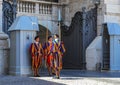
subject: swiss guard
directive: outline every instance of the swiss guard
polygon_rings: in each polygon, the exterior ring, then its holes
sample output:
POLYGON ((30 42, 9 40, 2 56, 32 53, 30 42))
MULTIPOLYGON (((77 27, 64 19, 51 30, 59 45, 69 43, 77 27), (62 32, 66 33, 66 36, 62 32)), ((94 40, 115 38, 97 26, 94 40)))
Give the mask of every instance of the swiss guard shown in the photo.
POLYGON ((39 69, 42 63, 43 49, 41 43, 39 43, 40 39, 39 36, 36 36, 34 40, 35 40, 35 42, 31 44, 30 51, 31 49, 32 63, 32 68, 34 76, 35 77, 39 77, 40 76, 39 73, 39 69))
POLYGON ((55 50, 54 55, 54 62, 55 72, 56 76, 53 78, 55 78, 59 79, 60 77, 60 72, 62 68, 62 59, 63 55, 65 52, 66 51, 64 46, 63 41, 62 43, 59 39, 59 35, 57 34, 54 35, 54 40, 53 41, 55 50))
POLYGON ((45 60, 47 67, 49 75, 50 77, 52 74, 53 69, 54 71, 54 67, 53 63, 54 65, 53 61, 53 57, 54 49, 54 45, 53 40, 51 35, 50 37, 49 35, 48 40, 43 47, 44 49, 44 53, 45 57, 44 55, 45 59, 45 60))

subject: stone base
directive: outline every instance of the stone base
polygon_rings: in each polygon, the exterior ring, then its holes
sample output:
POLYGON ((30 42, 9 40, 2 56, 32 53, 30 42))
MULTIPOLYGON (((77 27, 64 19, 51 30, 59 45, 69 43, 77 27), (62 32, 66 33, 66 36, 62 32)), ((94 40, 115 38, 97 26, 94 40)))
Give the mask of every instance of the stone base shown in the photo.
POLYGON ((31 66, 27 67, 29 66, 11 66, 10 69, 9 73, 10 75, 21 76, 32 76, 32 73, 31 66))
POLYGON ((8 35, 2 32, 0 34, 0 75, 7 74, 8 72, 8 60, 9 52, 8 43, 7 38, 8 40, 8 35))
POLYGON ((3 32, 0 32, 0 40, 7 40, 8 39, 8 35, 3 32))
POLYGON ((100 64, 102 60, 102 36, 97 36, 99 37, 96 37, 94 41, 90 44, 86 51, 86 60, 87 64, 86 65, 87 70, 94 70, 94 71, 98 69, 97 66, 98 68, 98 64, 100 64))

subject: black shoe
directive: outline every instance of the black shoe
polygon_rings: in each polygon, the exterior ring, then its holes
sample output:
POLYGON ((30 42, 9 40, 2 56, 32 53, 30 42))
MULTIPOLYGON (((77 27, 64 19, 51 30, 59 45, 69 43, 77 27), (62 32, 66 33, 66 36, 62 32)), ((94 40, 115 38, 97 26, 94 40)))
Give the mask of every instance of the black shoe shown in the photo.
POLYGON ((56 77, 59 79, 60 79, 60 76, 56 77))
POLYGON ((40 75, 36 75, 36 77, 40 77, 40 75))
POLYGON ((37 77, 37 75, 34 75, 34 77, 37 77))
POLYGON ((52 76, 52 74, 49 74, 49 76, 52 76))
POLYGON ((57 75, 54 73, 52 73, 52 75, 57 75))

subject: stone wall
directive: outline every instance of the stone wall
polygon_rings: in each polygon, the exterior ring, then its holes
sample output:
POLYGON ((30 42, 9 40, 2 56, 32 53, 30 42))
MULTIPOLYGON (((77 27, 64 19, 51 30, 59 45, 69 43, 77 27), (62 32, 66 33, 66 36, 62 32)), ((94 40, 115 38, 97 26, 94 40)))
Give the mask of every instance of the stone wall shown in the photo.
POLYGON ((120 25, 120 0, 101 0, 101 3, 98 9, 98 29, 97 27, 98 31, 98 35, 100 35, 102 31, 102 30, 101 27, 102 29, 102 24, 105 23, 109 23, 107 22, 114 23, 119 23, 120 25))
POLYGON ((97 15, 98 13, 97 18, 97 34, 100 35, 101 35, 102 31, 102 25, 104 21, 104 15, 103 17, 104 13, 104 9, 103 11, 104 4, 104 0, 100 0, 100 5, 98 7, 98 11, 97 15))
POLYGON ((109 22, 120 23, 120 0, 104 0, 104 10, 105 8, 104 13, 104 22, 109 22))

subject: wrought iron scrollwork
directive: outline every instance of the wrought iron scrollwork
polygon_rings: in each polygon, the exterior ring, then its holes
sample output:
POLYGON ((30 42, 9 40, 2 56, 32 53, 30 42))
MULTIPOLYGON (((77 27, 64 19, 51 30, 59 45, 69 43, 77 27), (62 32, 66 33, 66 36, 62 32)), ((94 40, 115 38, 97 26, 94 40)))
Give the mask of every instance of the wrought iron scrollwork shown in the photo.
POLYGON ((13 0, 12 2, 10 1, 9 1, 5 0, 7 1, 3 0, 3 9, 2 7, 3 15, 3 31, 8 34, 9 34, 8 31, 9 28, 12 24, 16 17, 16 11, 17 7, 15 1, 16 0, 13 0))
POLYGON ((70 26, 68 26, 61 22, 62 33, 64 36, 68 36, 69 35, 73 32, 75 28, 74 29, 75 25, 79 25, 77 24, 81 25, 83 20, 82 16, 82 12, 79 11, 77 12, 76 13, 72 19, 70 26))
MULTIPOLYGON (((86 49, 93 40, 97 35, 97 5, 96 7, 91 9, 91 10, 88 11, 87 12, 85 7, 82 8, 82 11, 80 11, 76 12, 73 18, 72 17, 72 21, 70 25, 71 26, 66 26, 65 24, 61 23, 62 34, 62 38, 66 47, 68 53, 66 53, 66 59, 63 60, 66 62, 67 62, 67 61, 68 59, 73 67, 74 64, 74 67, 82 69, 86 69, 86 60, 85 53, 86 49), (72 59, 73 60, 77 62, 73 62, 72 59), (71 58, 72 60, 70 61, 71 58), (76 60, 75 59, 76 57, 76 60)), ((70 66, 71 67, 68 63, 66 63, 65 62, 66 66, 70 66)))
POLYGON ((62 33, 64 36, 70 35, 73 31, 74 30, 76 25, 79 26, 79 30, 82 34, 83 30, 81 29, 85 29, 86 31, 85 32, 87 33, 85 33, 87 36, 88 28, 90 29, 94 29, 94 31, 98 30, 96 29, 97 25, 96 21, 97 23, 97 7, 94 8, 89 11, 86 12, 85 10, 86 10, 84 6, 82 9, 82 11, 80 11, 76 12, 73 18, 72 19, 70 26, 65 25, 62 21, 61 23, 62 33))

